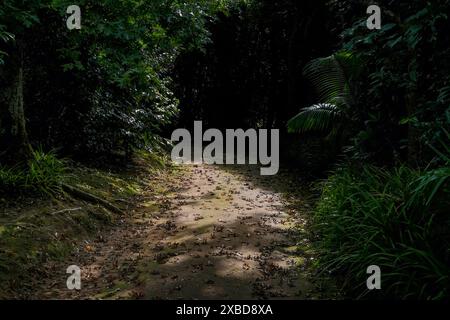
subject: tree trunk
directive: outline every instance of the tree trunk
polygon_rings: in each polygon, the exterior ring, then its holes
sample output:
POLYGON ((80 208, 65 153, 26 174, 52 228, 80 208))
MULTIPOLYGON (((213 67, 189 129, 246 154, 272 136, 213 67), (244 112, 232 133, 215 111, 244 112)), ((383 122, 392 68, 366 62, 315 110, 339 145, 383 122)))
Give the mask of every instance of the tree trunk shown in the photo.
POLYGON ((24 110, 24 104, 23 89, 24 85, 23 64, 23 51, 21 41, 16 41, 15 45, 9 52, 9 59, 6 60, 1 73, 1 85, 3 87, 0 100, 0 159, 2 163, 13 164, 21 163, 26 164, 32 157, 32 149, 28 139, 24 110))

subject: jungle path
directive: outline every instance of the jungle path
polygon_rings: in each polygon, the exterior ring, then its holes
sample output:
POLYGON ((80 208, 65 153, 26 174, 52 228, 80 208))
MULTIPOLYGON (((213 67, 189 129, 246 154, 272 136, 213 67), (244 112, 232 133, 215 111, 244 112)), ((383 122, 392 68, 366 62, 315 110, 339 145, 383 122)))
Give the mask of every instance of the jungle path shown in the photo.
POLYGON ((308 222, 308 201, 296 197, 297 201, 303 201, 303 210, 299 211, 282 194, 275 191, 275 186, 286 187, 290 182, 282 174, 276 177, 260 177, 258 168, 242 167, 222 167, 203 165, 184 166, 177 175, 170 178, 163 175, 155 179, 154 184, 164 186, 159 195, 155 195, 150 191, 142 197, 133 212, 108 234, 92 242, 86 242, 69 262, 80 266, 82 274, 82 287, 80 291, 71 291, 66 288, 67 275, 64 270, 46 280, 38 294, 39 298, 52 299, 263 299, 311 299, 324 297, 309 272, 315 255, 309 248, 310 242, 305 236, 304 229, 308 222))

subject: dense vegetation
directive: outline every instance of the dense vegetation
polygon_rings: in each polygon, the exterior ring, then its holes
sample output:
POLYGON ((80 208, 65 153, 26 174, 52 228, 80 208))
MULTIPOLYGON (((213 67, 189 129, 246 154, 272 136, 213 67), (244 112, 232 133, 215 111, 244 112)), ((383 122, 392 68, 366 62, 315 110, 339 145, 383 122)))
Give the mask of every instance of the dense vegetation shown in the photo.
MULTIPOLYGON (((448 13, 449 1, 436 1, 432 3, 413 1, 403 4, 386 1, 385 6, 391 8, 385 15, 383 26, 380 32, 372 33, 365 28, 365 20, 358 21, 344 30, 342 48, 348 55, 335 72, 328 72, 328 83, 324 78, 326 74, 313 75, 320 91, 327 90, 326 86, 331 83, 339 94, 334 100, 322 101, 334 106, 331 110, 327 108, 308 110, 303 116, 329 125, 343 136, 347 163, 343 169, 338 169, 324 186, 324 191, 317 210, 318 231, 323 234, 322 249, 326 252, 323 257, 327 269, 345 274, 347 288, 363 294, 363 288, 354 288, 355 279, 361 278, 364 266, 374 262, 386 271, 383 282, 389 296, 403 298, 441 299, 448 296, 449 270, 449 223, 448 206, 450 197, 449 144, 450 112, 448 62, 444 57, 450 53, 449 37, 445 30, 449 27, 448 13)), ((350 10, 350 4, 339 2, 340 10, 350 10)), ((317 70, 330 68, 322 65, 317 70)))
POLYGON ((18 194, 49 196, 57 194, 66 186, 68 159, 97 165, 103 162, 127 165, 137 150, 155 151, 166 147, 171 129, 182 126, 190 127, 194 120, 203 120, 204 126, 218 128, 280 128, 284 165, 299 168, 309 180, 320 179, 318 200, 314 217, 314 229, 318 237, 317 245, 321 253, 317 269, 336 276, 349 296, 436 299, 448 299, 450 278, 450 214, 450 60, 450 0, 378 1, 383 13, 381 30, 367 30, 367 3, 348 0, 276 0, 230 1, 198 0, 107 1, 80 0, 76 3, 82 8, 82 30, 68 30, 66 26, 66 8, 73 3, 63 0, 4 0, 0 8, 0 192, 9 198, 18 194), (383 291, 368 293, 365 282, 368 265, 379 265, 383 271, 383 291))
POLYGON ((161 129, 176 112, 177 101, 171 92, 169 72, 175 58, 182 51, 197 48, 207 41, 208 32, 203 26, 210 13, 221 7, 205 1, 192 2, 184 1, 81 1, 76 3, 83 8, 81 30, 69 30, 66 26, 66 10, 71 1, 43 1, 5 1, 0 10, 2 73, 2 139, 0 143, 2 162, 31 159, 29 143, 47 148, 58 148, 65 154, 95 156, 113 151, 128 155, 134 147, 141 148, 151 144, 161 129))

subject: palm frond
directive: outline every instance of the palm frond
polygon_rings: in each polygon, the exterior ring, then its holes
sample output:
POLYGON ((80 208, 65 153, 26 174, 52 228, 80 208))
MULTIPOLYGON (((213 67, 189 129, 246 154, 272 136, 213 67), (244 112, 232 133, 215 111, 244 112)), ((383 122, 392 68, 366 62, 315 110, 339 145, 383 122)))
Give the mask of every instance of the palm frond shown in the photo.
POLYGON ((308 63, 304 69, 304 74, 311 82, 316 89, 321 103, 333 104, 340 107, 352 104, 353 98, 353 81, 360 74, 362 65, 358 59, 352 54, 344 51, 332 55, 328 57, 315 59, 308 63))
POLYGON ((288 129, 291 133, 295 132, 302 133, 309 131, 325 131, 330 129, 334 125, 336 120, 340 117, 340 111, 338 107, 333 104, 317 104, 306 108, 301 111, 298 115, 291 119, 288 123, 288 129))

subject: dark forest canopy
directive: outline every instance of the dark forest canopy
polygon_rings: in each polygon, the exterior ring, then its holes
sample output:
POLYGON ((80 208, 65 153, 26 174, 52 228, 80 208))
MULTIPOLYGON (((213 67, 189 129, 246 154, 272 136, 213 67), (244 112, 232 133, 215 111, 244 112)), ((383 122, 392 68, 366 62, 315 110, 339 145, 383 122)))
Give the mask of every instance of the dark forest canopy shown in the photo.
MULTIPOLYGON (((66 26, 66 10, 71 1, 5 1, 0 10, 0 22, 2 42, 3 81, 19 94, 16 100, 25 106, 30 141, 48 148, 62 147, 69 152, 106 152, 119 148, 142 146, 145 140, 156 133, 159 127, 167 123, 176 111, 177 101, 169 88, 171 83, 169 75, 174 59, 181 51, 201 48, 209 39, 205 24, 212 13, 223 8, 219 2, 211 1, 78 1, 78 5, 82 8, 82 30, 68 30, 66 26), (10 78, 22 74, 20 83, 11 83, 10 78), (67 136, 67 132, 77 132, 76 135, 67 136)), ((3 133, 2 150, 7 150, 7 132, 3 133)), ((8 102, 4 96, 2 106, 7 109, 8 102)), ((18 140, 27 140, 24 136, 18 140)))
POLYGON ((8 144, 11 139, 28 140, 47 149, 59 148, 73 154, 109 152, 116 149, 130 149, 150 143, 176 119, 180 102, 179 124, 188 126, 200 119, 211 127, 274 127, 283 129, 290 118, 316 101, 316 95, 310 81, 301 72, 310 60, 345 50, 357 55, 365 69, 358 81, 358 97, 346 116, 355 131, 345 133, 356 138, 352 144, 360 156, 368 155, 381 161, 409 157, 412 162, 429 161, 427 143, 435 143, 443 134, 439 128, 448 127, 448 66, 447 1, 436 1, 432 3, 384 1, 383 27, 378 33, 365 29, 367 4, 353 1, 122 1, 81 1, 83 26, 81 30, 68 30, 65 25, 67 1, 14 1, 8 0, 0 10, 0 21, 2 41, 3 108, 19 110, 17 117, 3 113, 2 156, 9 152, 27 153, 28 147, 13 151, 8 144), (12 135, 7 126, 17 126, 17 135, 12 135), (22 100, 26 124, 20 114, 22 100), (20 96, 12 98, 8 90, 16 92, 20 96), (78 132, 68 137, 67 132, 78 132))
MULTIPOLYGON (((448 299, 449 264, 450 136, 450 0, 378 0, 382 16, 381 29, 367 29, 367 8, 373 1, 335 0, 78 0, 76 4, 81 8, 81 29, 69 30, 66 25, 68 7, 74 3, 68 0, 3 0, 0 6, 0 192, 0 196, 35 193, 51 197, 71 189, 64 181, 62 158, 100 166, 112 163, 123 165, 131 164, 133 155, 143 150, 154 152, 169 149, 170 132, 179 127, 189 128, 199 119, 207 128, 280 128, 283 164, 302 172, 301 182, 324 178, 318 185, 317 204, 314 210, 314 224, 322 256, 318 264, 320 269, 337 275, 351 296, 364 296, 362 288, 349 288, 348 282, 364 279, 367 265, 374 259, 390 272, 386 275, 387 296, 403 298, 448 299)), ((85 199, 102 204, 102 200, 76 191, 85 199)))

